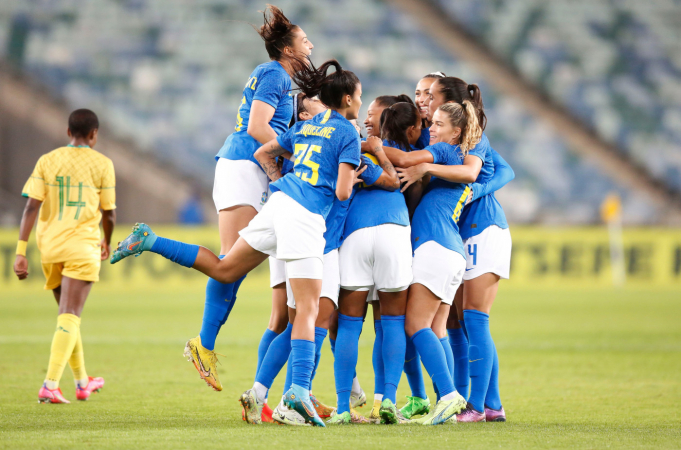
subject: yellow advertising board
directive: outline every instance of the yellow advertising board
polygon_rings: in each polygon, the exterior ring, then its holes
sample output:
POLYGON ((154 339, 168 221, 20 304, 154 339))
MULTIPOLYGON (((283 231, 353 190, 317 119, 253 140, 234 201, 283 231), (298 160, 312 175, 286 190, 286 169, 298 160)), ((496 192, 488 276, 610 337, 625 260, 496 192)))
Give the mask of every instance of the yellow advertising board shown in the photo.
MULTIPOLYGON (((603 227, 572 227, 568 228, 523 226, 511 227, 513 246, 510 281, 504 283, 508 286, 527 287, 554 287, 558 288, 612 286, 612 275, 610 265, 610 247, 607 229, 603 227)), ((632 228, 624 230, 623 239, 625 260, 626 286, 642 286, 681 287, 681 229, 661 228, 632 228)), ((197 272, 174 264, 159 256, 145 254, 139 258, 129 258, 113 266, 106 262, 102 263, 100 287, 183 286, 190 284, 203 285, 206 279, 197 272)), ((219 237, 214 226, 198 227, 162 226, 153 228, 159 235, 206 246, 215 252, 219 251, 219 237)), ((0 292, 20 286, 12 270, 18 233, 18 229, 0 229, 0 250, 2 270, 0 274, 0 292)), ((30 266, 30 275, 26 283, 40 287, 45 283, 40 266, 40 261, 33 234, 30 240, 27 254, 30 266)), ((118 225, 114 242, 123 239, 131 229, 129 225, 118 225)), ((256 270, 260 272, 268 270, 266 262, 256 270)))

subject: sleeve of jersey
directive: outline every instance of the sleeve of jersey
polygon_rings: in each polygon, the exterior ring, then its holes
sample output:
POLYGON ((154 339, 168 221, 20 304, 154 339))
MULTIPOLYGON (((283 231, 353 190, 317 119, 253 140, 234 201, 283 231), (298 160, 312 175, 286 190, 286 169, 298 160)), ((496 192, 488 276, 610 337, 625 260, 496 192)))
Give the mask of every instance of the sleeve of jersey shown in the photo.
POLYGON ((431 145, 423 149, 424 150, 428 151, 432 154, 433 158, 433 164, 443 164, 448 165, 449 161, 447 157, 447 151, 448 149, 438 143, 438 144, 431 145))
POLYGON ((490 149, 488 140, 484 134, 481 140, 473 149, 469 150, 468 155, 478 156, 484 163, 486 154, 490 149))
POLYGON ((473 197, 472 201, 476 200, 500 189, 516 177, 510 165, 494 150, 490 148, 490 150, 494 164, 494 174, 488 182, 484 183, 474 183, 470 185, 473 191, 473 197))
POLYGON ((291 153, 294 153, 293 148, 294 142, 293 142, 295 134, 297 128, 294 126, 284 133, 276 137, 277 141, 280 146, 285 150, 291 153))
POLYGON ((116 208, 115 199, 116 201, 115 188, 115 173, 113 164, 111 160, 108 160, 105 166, 102 181, 100 195, 100 205, 103 210, 112 210, 116 208))
POLYGON ((35 199, 40 201, 44 200, 47 194, 47 187, 44 178, 42 167, 43 159, 40 157, 31 175, 25 184, 22 190, 22 196, 35 199))
POLYGON ((276 109, 282 96, 287 94, 285 86, 285 81, 281 73, 273 70, 269 70, 262 75, 261 78, 256 81, 256 89, 252 100, 258 100, 266 103, 276 109))
POLYGON ((360 137, 355 133, 351 134, 348 134, 344 140, 339 154, 339 163, 346 163, 354 165, 356 167, 358 167, 360 163, 361 146, 360 137))
POLYGON ((368 185, 372 185, 376 182, 383 172, 383 168, 376 164, 367 157, 362 155, 361 159, 367 167, 359 177, 368 185))

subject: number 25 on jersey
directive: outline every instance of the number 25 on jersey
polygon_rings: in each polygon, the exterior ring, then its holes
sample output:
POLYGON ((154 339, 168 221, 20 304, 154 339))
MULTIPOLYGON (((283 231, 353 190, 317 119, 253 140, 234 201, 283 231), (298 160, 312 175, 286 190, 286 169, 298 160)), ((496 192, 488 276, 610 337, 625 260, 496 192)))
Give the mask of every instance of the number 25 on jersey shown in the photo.
POLYGON ((294 155, 295 159, 294 163, 295 175, 313 186, 317 184, 319 176, 318 171, 320 165, 311 159, 314 153, 321 153, 321 146, 317 145, 299 144, 295 144, 294 151, 294 155), (300 163, 311 170, 311 175, 308 174, 307 171, 299 170, 304 168, 299 166, 300 163))

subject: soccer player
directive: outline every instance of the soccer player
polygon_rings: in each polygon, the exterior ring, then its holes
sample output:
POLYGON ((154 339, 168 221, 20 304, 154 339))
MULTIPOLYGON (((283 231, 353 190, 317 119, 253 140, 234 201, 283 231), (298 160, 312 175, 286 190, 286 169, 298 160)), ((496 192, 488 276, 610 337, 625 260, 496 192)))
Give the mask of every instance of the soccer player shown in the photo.
MULTIPOLYGON (((352 376, 357 362, 358 342, 362 328, 367 295, 373 286, 378 293, 379 301, 374 303, 374 325, 376 333, 373 362, 375 373, 375 387, 374 406, 370 418, 391 424, 405 421, 395 407, 396 391, 403 370, 406 341, 404 330, 404 315, 406 311, 407 288, 411 282, 411 250, 409 216, 404 196, 397 189, 399 184, 396 179, 395 189, 388 191, 369 186, 360 186, 350 205, 344 231, 345 239, 340 251, 341 279, 341 294, 338 325, 338 346, 335 369, 339 413, 349 410, 349 395, 352 376)), ((382 108, 380 126, 371 126, 373 132, 380 128, 386 139, 394 139, 397 143, 390 144, 408 150, 420 135, 420 118, 409 97, 403 96, 408 103, 401 102, 382 108)), ((394 168, 386 156, 380 138, 371 135, 363 147, 368 152, 367 157, 372 158, 387 172, 394 172, 394 168)), ((364 122, 372 125, 377 103, 384 97, 380 97, 372 103, 374 113, 364 122)))
MULTIPOLYGON (((260 65, 253 71, 245 86, 237 115, 235 130, 227 139, 217 155, 213 197, 219 217, 219 227, 221 246, 220 257, 226 255, 239 237, 239 233, 262 208, 267 199, 269 179, 253 155, 258 148, 286 131, 293 112, 293 100, 291 96, 291 75, 305 64, 305 58, 310 55, 313 46, 302 29, 290 22, 279 8, 269 4, 264 14, 264 23, 258 31, 264 42, 271 61, 260 65)), ((217 357, 214 351, 215 340, 221 327, 226 321, 235 303, 237 292, 243 279, 238 279, 231 283, 220 283, 213 278, 207 282, 204 314, 200 334, 187 342, 184 354, 195 366, 203 380, 216 391, 223 389, 216 370, 217 357)), ((262 345, 265 349, 276 334, 266 331, 262 338, 262 345)))
POLYGON ((322 285, 325 220, 333 204, 334 194, 341 202, 350 198, 356 176, 355 168, 360 164, 360 138, 349 120, 356 119, 361 105, 361 85, 356 75, 343 69, 337 61, 331 60, 316 68, 311 64, 294 75, 295 82, 306 95, 319 98, 330 110, 306 122, 297 124, 287 132, 258 149, 254 155, 274 182, 270 185, 273 194, 261 211, 240 233, 240 237, 223 260, 205 248, 159 237, 145 224, 136 224, 132 234, 119 244, 110 261, 115 263, 128 256, 146 251, 157 253, 185 267, 192 267, 222 283, 233 283, 263 262, 270 255, 286 261, 286 270, 296 302, 296 319, 291 331, 292 365, 292 385, 285 395, 285 405, 298 411, 309 424, 325 426, 315 411, 309 396, 309 384, 314 367, 315 351, 314 334, 322 285), (282 177, 276 160, 281 155, 294 160, 294 171, 282 177), (326 75, 331 66, 336 69, 334 73, 326 75))
MULTIPOLYGON (((415 104, 417 105, 422 121, 422 131, 421 136, 414 147, 418 149, 422 149, 429 145, 430 139, 430 135, 429 128, 432 124, 432 113, 429 112, 430 92, 431 86, 435 80, 447 76, 442 72, 434 72, 426 75, 417 83, 415 90, 415 104)), ((419 360, 419 371, 420 369, 420 358, 419 360)))
MULTIPOLYGON (((463 286, 459 288, 455 301, 456 308, 452 308, 447 326, 455 361, 455 379, 458 389, 466 396, 470 372, 470 395, 466 410, 455 417, 458 422, 506 421, 506 416, 500 401, 498 381, 498 356, 489 328, 489 314, 498 289, 500 279, 509 277, 512 241, 508 225, 502 208, 492 193, 503 186, 514 178, 513 170, 496 152, 490 151, 491 164, 485 162, 472 188, 472 202, 463 211, 460 222, 460 232, 466 252, 467 264, 463 286)), ((470 85, 458 78, 447 77, 436 80, 431 87, 430 94, 432 107, 449 102, 460 103, 467 100, 473 102, 483 129, 486 121, 480 88, 474 84, 470 85)))
POLYGON ((41 403, 70 403, 62 394, 59 383, 67 362, 72 369, 76 385, 76 399, 87 400, 92 392, 98 392, 104 385, 104 378, 88 376, 85 368, 83 346, 80 330, 81 314, 93 283, 98 281, 101 261, 109 258, 111 238, 115 223, 115 175, 112 161, 92 148, 97 144, 99 122, 94 112, 86 109, 78 109, 69 115, 68 128, 69 144, 44 155, 39 159, 22 192, 28 199, 22 218, 14 268, 16 274, 21 281, 29 276, 26 246, 33 226, 38 216, 37 243, 41 256, 42 269, 46 279, 45 290, 52 290, 58 305, 57 328, 53 337, 47 374, 38 396, 41 403), (100 220, 104 231, 103 240, 100 231, 100 220))
MULTIPOLYGON (((281 333, 284 333, 283 342, 290 341, 290 330, 288 316, 285 269, 285 261, 278 260, 273 257, 269 257, 270 277, 270 286, 272 290, 272 308, 268 326, 261 339, 258 349, 258 356, 256 370, 256 380, 263 360, 270 347, 281 333)), ((317 98, 309 98, 302 92, 295 95, 293 99, 293 114, 289 126, 292 126, 299 121, 306 121, 327 109, 317 98)), ((262 409, 262 420, 266 422, 272 422, 272 410, 267 403, 267 397, 262 409)), ((282 176, 293 170, 293 162, 287 159, 280 158, 282 176)), ((241 417, 246 420, 245 412, 241 417)))
POLYGON ((457 222, 470 190, 464 183, 473 182, 477 176, 488 150, 488 141, 482 140, 482 133, 473 104, 467 100, 464 105, 451 103, 440 106, 433 116, 433 124, 431 128, 430 146, 423 150, 406 153, 391 149, 391 160, 401 167, 421 166, 427 168, 415 174, 408 171, 401 178, 406 182, 403 189, 424 178, 414 189, 424 188, 424 193, 412 219, 412 243, 414 250, 413 269, 414 279, 409 291, 405 329, 415 346, 437 389, 439 400, 432 411, 416 422, 426 425, 435 425, 443 423, 466 407, 466 401, 455 389, 451 373, 453 362, 447 355, 447 349, 451 350, 446 335, 445 325, 451 303, 465 270, 465 259, 462 242, 458 231, 457 222), (441 175, 453 167, 458 168, 461 174, 459 182, 446 181, 441 175))

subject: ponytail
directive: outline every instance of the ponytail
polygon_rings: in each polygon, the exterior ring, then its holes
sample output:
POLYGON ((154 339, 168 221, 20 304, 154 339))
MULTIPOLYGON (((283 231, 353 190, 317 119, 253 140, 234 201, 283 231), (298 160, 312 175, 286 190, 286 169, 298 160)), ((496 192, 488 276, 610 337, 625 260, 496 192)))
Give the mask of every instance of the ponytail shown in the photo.
POLYGON ((345 95, 353 95, 360 81, 353 72, 349 71, 343 70, 340 64, 337 60, 328 60, 317 69, 310 61, 308 66, 303 67, 292 76, 293 81, 298 85, 299 90, 309 98, 319 96, 320 101, 324 104, 333 109, 337 109, 341 107, 342 100, 345 95), (327 71, 332 67, 336 68, 334 73, 327 75, 327 71))
POLYGON ((453 127, 458 127, 462 130, 459 142, 459 147, 464 157, 481 141, 483 131, 478 120, 478 111, 470 100, 465 100, 462 105, 458 103, 446 103, 440 106, 438 109, 448 114, 450 122, 453 127))
POLYGON ((468 84, 462 79, 454 77, 444 77, 436 80, 440 89, 440 93, 443 94, 445 103, 450 102, 454 102, 462 105, 465 100, 471 101, 476 110, 478 122, 482 130, 485 129, 487 121, 483 104, 481 90, 477 84, 468 84))
POLYGON ((260 28, 254 27, 265 43, 266 50, 271 60, 280 60, 283 55, 283 51, 285 47, 293 45, 293 32, 300 27, 290 22, 281 9, 273 5, 268 4, 264 12, 263 10, 264 23, 260 28))
MULTIPOLYGON (((395 143, 405 151, 411 151, 411 145, 406 133, 407 129, 411 126, 415 126, 420 119, 419 111, 412 101, 407 102, 398 102, 384 109, 381 115, 380 122, 380 133, 381 139, 391 141, 395 143)), ((409 97, 405 95, 410 101, 409 97)))

